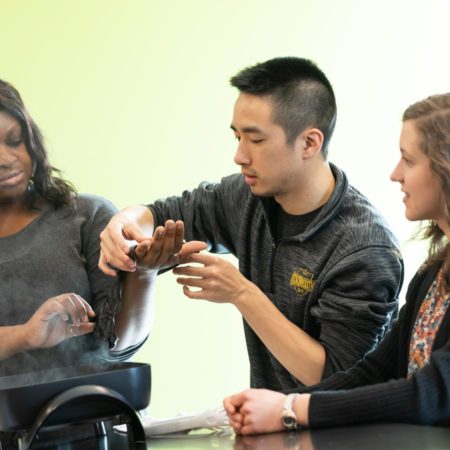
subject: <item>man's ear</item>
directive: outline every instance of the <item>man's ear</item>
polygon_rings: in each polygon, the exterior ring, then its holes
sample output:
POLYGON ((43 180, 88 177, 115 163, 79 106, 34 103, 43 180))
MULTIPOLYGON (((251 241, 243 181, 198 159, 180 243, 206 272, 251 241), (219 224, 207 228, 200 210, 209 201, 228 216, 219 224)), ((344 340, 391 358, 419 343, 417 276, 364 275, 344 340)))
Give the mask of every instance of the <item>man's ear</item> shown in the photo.
POLYGON ((315 128, 309 128, 300 133, 296 140, 296 146, 300 146, 299 147, 302 152, 303 159, 309 159, 314 157, 321 152, 322 147, 324 138, 322 133, 319 129, 315 128))

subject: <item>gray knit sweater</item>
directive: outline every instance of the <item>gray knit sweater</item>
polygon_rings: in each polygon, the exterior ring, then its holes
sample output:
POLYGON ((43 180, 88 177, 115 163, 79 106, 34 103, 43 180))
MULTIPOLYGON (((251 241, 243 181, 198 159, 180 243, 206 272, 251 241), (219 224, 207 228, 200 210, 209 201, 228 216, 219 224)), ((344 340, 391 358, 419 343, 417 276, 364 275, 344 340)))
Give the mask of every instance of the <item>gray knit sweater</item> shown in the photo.
POLYGON ((73 292, 78 294, 91 304, 97 315, 96 329, 93 334, 67 340, 53 348, 20 353, 0 362, 0 375, 38 370, 55 366, 76 365, 88 360, 101 361, 115 359, 126 359, 137 349, 113 354, 109 352, 109 344, 115 340, 114 331, 114 317, 120 307, 120 280, 105 275, 98 269, 99 249, 99 234, 116 211, 115 207, 105 199, 89 195, 82 195, 77 199, 76 210, 73 214, 66 206, 55 210, 50 205, 45 208, 40 216, 19 233, 0 239, 0 301, 1 307, 0 326, 20 324, 26 322, 44 301, 59 294, 73 292))
MULTIPOLYGON (((183 192, 181 196, 157 201, 150 206, 158 226, 168 219, 184 220, 187 239, 207 240, 213 252, 229 251, 237 256, 241 273, 259 287, 288 319, 321 342, 326 351, 325 378, 337 371, 351 367, 376 345, 389 326, 396 312, 398 296, 403 277, 403 265, 395 239, 385 222, 364 196, 348 184, 345 174, 335 166, 331 165, 336 182, 335 189, 331 197, 302 234, 275 242, 269 222, 275 199, 255 197, 239 173, 222 179, 220 183, 202 183, 197 189, 183 192)), ((273 356, 249 326, 244 323, 251 373, 251 386, 282 390, 302 385, 273 356)))

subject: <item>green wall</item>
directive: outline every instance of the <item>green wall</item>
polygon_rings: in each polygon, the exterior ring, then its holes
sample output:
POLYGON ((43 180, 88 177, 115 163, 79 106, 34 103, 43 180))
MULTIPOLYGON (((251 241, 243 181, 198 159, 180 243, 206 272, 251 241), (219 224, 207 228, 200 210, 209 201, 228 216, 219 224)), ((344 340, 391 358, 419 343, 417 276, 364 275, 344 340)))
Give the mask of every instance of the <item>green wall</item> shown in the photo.
MULTIPOLYGON (((316 0, 229 0, 149 1, 77 0, 0 0, 0 77, 13 83, 20 90, 29 109, 46 136, 52 161, 81 191, 101 194, 121 206, 149 201, 193 187, 206 178, 213 181, 236 170, 233 161, 235 144, 229 127, 235 91, 227 85, 229 77, 243 67, 278 55, 296 55, 311 58, 327 73, 335 88, 339 110, 337 129, 330 150, 330 159, 343 167, 354 184, 367 194, 384 212, 404 245, 408 280, 423 255, 424 247, 405 244, 413 228, 404 220, 399 189, 387 180, 398 154, 397 146, 401 112, 409 103, 431 94, 450 90, 448 56, 450 4, 445 0, 412 1, 316 0)), ((194 411, 219 405, 225 395, 248 386, 248 368, 241 319, 233 307, 185 299, 170 273, 158 280, 156 320, 152 336, 135 359, 152 363, 154 378, 150 414, 157 416, 173 415, 181 410, 194 411)))

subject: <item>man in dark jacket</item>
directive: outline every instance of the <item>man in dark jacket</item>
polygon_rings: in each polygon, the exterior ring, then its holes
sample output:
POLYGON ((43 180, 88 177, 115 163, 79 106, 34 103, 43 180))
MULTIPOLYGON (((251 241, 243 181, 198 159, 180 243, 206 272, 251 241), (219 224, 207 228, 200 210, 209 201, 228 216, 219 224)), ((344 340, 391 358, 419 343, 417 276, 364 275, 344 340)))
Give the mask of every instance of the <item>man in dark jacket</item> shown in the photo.
MULTIPOLYGON (((395 238, 380 215, 360 192, 350 186, 344 173, 337 167, 327 161, 328 146, 336 121, 336 103, 331 85, 321 70, 311 61, 299 58, 276 58, 245 69, 230 80, 240 93, 236 101, 231 127, 238 141, 235 161, 241 168, 241 173, 223 178, 220 183, 202 183, 197 189, 144 206, 129 207, 115 216, 102 234, 102 253, 99 265, 105 272, 114 275, 111 265, 123 270, 134 270, 135 262, 127 256, 125 238, 148 243, 154 227, 168 223, 167 234, 173 237, 173 219, 184 222, 186 238, 208 242, 213 253, 225 249, 239 258, 239 270, 218 256, 201 252, 176 261, 189 264, 174 269, 187 297, 234 304, 243 315, 251 372, 251 386, 282 390, 316 383, 337 371, 351 367, 376 345, 387 329, 397 309, 397 300, 403 277, 403 266, 395 238)), ((155 251, 149 246, 147 262, 155 260, 155 251)), ((164 253, 173 248, 167 244, 159 258, 167 259, 164 253)))

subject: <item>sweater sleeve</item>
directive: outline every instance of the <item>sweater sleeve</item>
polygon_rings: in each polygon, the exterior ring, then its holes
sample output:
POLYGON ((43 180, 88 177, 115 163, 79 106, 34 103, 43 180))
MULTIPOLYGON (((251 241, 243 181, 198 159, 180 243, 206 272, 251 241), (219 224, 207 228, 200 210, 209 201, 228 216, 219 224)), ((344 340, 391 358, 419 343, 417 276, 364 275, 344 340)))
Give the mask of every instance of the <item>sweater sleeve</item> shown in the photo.
POLYGON ((400 312, 398 320, 376 349, 349 371, 337 373, 316 386, 301 388, 296 391, 312 393, 309 410, 309 425, 314 428, 381 421, 426 424, 434 424, 447 421, 450 417, 450 335, 445 328, 439 331, 440 341, 437 349, 432 353, 430 363, 422 369, 417 371, 409 378, 405 378, 405 362, 407 358, 409 329, 415 318, 415 311, 436 272, 436 268, 427 272, 418 272, 409 285, 406 303, 400 312))
POLYGON ((82 253, 84 257, 91 291, 91 304, 96 314, 97 323, 93 335, 97 343, 107 343, 106 350, 101 356, 106 360, 116 361, 129 359, 141 346, 145 341, 138 345, 120 352, 107 351, 115 346, 116 341, 115 328, 115 317, 118 313, 122 305, 122 276, 110 277, 104 274, 98 267, 100 248, 99 235, 117 210, 112 203, 100 197, 89 195, 82 195, 79 206, 87 217, 82 228, 82 253))
POLYGON ((220 253, 228 252, 235 253, 236 249, 236 239, 239 221, 235 219, 240 216, 240 211, 248 195, 248 191, 238 175, 233 175, 222 179, 220 183, 203 182, 196 189, 183 192, 181 196, 170 197, 157 201, 149 206, 155 219, 155 226, 164 224, 167 219, 183 220, 185 225, 186 240, 201 240, 209 243, 211 252, 220 253))
POLYGON ((381 247, 367 247, 345 257, 325 275, 324 288, 316 305, 311 310, 312 316, 316 318, 320 326, 320 335, 319 339, 326 352, 326 361, 323 376, 323 380, 338 371, 348 369, 358 362, 366 354, 375 348, 390 326, 397 313, 398 297, 403 278, 403 264, 399 255, 392 248, 381 247))

